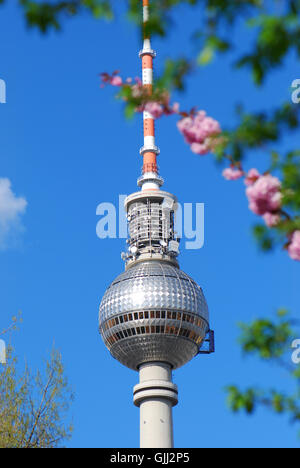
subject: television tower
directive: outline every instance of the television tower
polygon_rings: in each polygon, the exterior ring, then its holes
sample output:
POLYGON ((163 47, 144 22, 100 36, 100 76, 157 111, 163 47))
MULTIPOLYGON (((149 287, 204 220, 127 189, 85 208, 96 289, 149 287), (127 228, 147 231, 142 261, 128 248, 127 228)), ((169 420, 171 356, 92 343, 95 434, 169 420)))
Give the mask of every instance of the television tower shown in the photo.
MULTIPOLYGON (((193 279, 180 270, 177 258, 179 254, 179 241, 174 230, 174 219, 177 201, 175 196, 162 190, 163 180, 158 173, 157 158, 159 150, 155 143, 155 133, 154 118, 150 113, 144 111, 144 144, 140 151, 143 158, 142 176, 137 181, 141 190, 128 196, 125 201, 129 231, 128 252, 121 255, 125 263, 125 271, 112 282, 106 291, 100 305, 99 316, 99 327, 103 340, 113 357, 129 368, 139 371, 139 383, 134 387, 133 396, 134 404, 140 408, 140 448, 173 448, 173 432, 172 409, 178 402, 178 388, 172 381, 172 371, 188 362, 199 353, 206 354, 214 351, 214 338, 209 326, 209 316, 207 304, 202 290, 193 279), (204 349, 208 342, 208 350, 204 349)), ((139 55, 142 60, 143 86, 151 96, 153 83, 153 60, 156 54, 152 49, 147 27, 144 27, 144 43, 139 55)), ((149 18, 149 0, 142 0, 144 24, 146 26, 149 18)))

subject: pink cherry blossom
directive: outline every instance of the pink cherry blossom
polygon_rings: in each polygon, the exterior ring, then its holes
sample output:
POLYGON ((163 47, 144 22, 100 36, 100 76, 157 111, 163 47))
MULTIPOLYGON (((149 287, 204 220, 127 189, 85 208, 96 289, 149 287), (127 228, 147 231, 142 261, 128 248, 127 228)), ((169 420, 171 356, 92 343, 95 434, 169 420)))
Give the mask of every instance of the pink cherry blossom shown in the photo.
POLYGON ((180 109, 180 104, 178 102, 174 102, 172 108, 171 108, 174 113, 179 113, 180 109))
POLYGON ((116 75, 111 77, 110 84, 113 86, 122 86, 123 82, 122 78, 120 76, 116 75))
POLYGON ((177 123, 177 126, 179 130, 183 135, 187 143, 191 144, 195 141, 194 136, 195 135, 191 135, 190 132, 193 127, 193 119, 190 117, 186 117, 182 119, 177 123))
POLYGON ((279 214, 273 213, 265 213, 267 214, 263 215, 263 218, 265 222, 268 227, 273 227, 278 225, 281 219, 279 214))
POLYGON ((136 75, 135 80, 138 86, 142 86, 142 81, 140 77, 138 75, 137 77, 136 75))
POLYGON ((258 180, 255 183, 247 188, 246 193, 249 200, 249 207, 255 214, 259 215, 263 215, 267 213, 271 213, 276 211, 280 209, 282 200, 282 195, 280 191, 281 187, 281 183, 277 177, 274 177, 269 174, 256 179, 258 180))
POLYGON ((190 148, 192 152, 199 155, 203 155, 207 154, 210 150, 210 148, 208 144, 206 143, 192 143, 190 148))
POLYGON ((249 171, 245 179, 245 184, 248 186, 250 186, 254 184, 258 179, 261 176, 257 169, 254 168, 249 171))
MULTIPOLYGON (((131 87, 132 93, 132 97, 137 99, 141 97, 142 97, 143 91, 143 86, 141 84, 137 83, 131 87)), ((145 109, 143 108, 139 111, 143 111, 145 109)))
POLYGON ((222 174, 225 179, 228 180, 237 180, 243 177, 244 173, 241 169, 235 167, 232 167, 225 169, 222 174))
POLYGON ((300 261, 300 231, 298 230, 299 231, 295 231, 292 236, 290 246, 289 244, 288 250, 290 257, 294 260, 300 261))
POLYGON ((198 154, 205 154, 211 150, 212 150, 213 138, 221 133, 221 129, 219 123, 211 117, 207 117, 206 113, 203 111, 199 111, 194 115, 189 116, 180 120, 177 124, 179 130, 182 134, 186 142, 191 145, 191 150, 198 154))
POLYGON ((160 118, 163 114, 164 113, 164 109, 162 105, 156 102, 149 102, 145 104, 144 110, 150 113, 154 119, 160 118))

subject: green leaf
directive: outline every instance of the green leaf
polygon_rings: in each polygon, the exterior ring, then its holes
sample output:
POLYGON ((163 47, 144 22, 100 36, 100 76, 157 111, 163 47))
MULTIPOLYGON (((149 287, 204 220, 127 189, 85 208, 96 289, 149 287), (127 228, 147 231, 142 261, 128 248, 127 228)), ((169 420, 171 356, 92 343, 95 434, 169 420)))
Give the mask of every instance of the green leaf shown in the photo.
POLYGON ((215 51, 214 48, 208 45, 207 44, 199 54, 197 58, 197 64, 201 66, 205 66, 212 62, 213 59, 215 55, 215 51))

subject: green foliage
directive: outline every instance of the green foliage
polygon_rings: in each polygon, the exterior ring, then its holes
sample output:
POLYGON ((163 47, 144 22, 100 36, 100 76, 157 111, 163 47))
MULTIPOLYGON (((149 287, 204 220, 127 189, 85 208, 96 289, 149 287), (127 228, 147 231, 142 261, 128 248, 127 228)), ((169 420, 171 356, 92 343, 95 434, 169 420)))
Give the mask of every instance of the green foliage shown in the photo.
POLYGON ((89 11, 97 18, 113 19, 113 13, 110 2, 109 0, 80 0, 48 2, 38 2, 31 0, 19 0, 20 5, 23 7, 28 26, 31 27, 35 27, 39 28, 41 32, 45 33, 51 29, 57 30, 61 29, 61 20, 62 16, 71 17, 83 12, 85 10, 89 11))
POLYGON ((283 61, 290 49, 295 48, 300 57, 300 50, 299 44, 300 34, 300 27, 298 15, 299 11, 299 4, 294 3, 294 12, 288 9, 286 14, 282 15, 272 15, 262 14, 256 18, 248 22, 249 26, 258 28, 258 33, 256 42, 252 53, 244 55, 237 63, 237 67, 245 66, 249 66, 252 70, 254 80, 256 84, 261 85, 268 71, 282 64, 283 61))
POLYGON ((292 325, 299 322, 289 319, 288 312, 284 309, 280 309, 275 320, 261 319, 256 320, 249 325, 245 324, 240 324, 241 334, 239 341, 243 350, 246 355, 256 355, 265 361, 271 362, 283 367, 288 374, 290 380, 294 382, 295 391, 290 394, 271 389, 268 390, 251 387, 243 391, 233 384, 226 388, 227 394, 227 402, 230 409, 234 412, 244 411, 251 415, 258 407, 266 407, 279 415, 284 414, 288 415, 291 421, 300 423, 300 365, 293 365, 291 362, 291 344, 297 334, 292 325))
MULTIPOLYGON (((212 62, 215 57, 217 52, 227 52, 231 47, 230 43, 226 40, 220 38, 214 34, 205 37, 205 43, 197 58, 197 64, 201 66, 205 66, 212 62)), ((200 36, 198 33, 197 37, 199 38, 200 36)))
POLYGON ((266 252, 270 251, 274 248, 275 240, 274 235, 265 225, 261 224, 258 224, 253 227, 253 232, 254 236, 257 241, 258 245, 262 251, 266 252))
POLYGON ((20 311, 17 316, 13 316, 11 322, 11 323, 7 328, 1 331, 0 332, 0 336, 7 334, 9 332, 17 329, 17 325, 22 322, 22 316, 20 311))
MULTIPOLYGON (((172 18, 171 14, 174 8, 183 4, 187 4, 193 6, 199 4, 199 0, 151 0, 150 7, 150 19, 147 25, 146 34, 150 34, 153 36, 157 35, 162 37, 166 35, 169 29, 172 24, 172 18)), ((128 17, 136 23, 142 29, 141 6, 141 0, 128 0, 128 17)))
MULTIPOLYGON (((197 55, 197 63, 202 66, 211 62, 217 53, 224 53, 229 51, 234 45, 232 38, 224 38, 220 36, 220 30, 225 23, 232 29, 240 17, 244 18, 249 28, 256 32, 256 39, 253 51, 243 53, 236 63, 237 67, 250 67, 256 84, 261 84, 268 73, 275 67, 281 65, 288 51, 294 49, 300 55, 300 30, 299 19, 300 5, 298 0, 287 0, 281 11, 276 0, 269 2, 261 0, 152 0, 150 5, 151 13, 150 20, 147 25, 147 34, 165 36, 174 23, 173 18, 176 9, 184 5, 195 8, 202 26, 197 31, 191 32, 193 38, 201 39, 200 51, 197 55)), ((63 16, 71 17, 84 11, 88 11, 97 18, 111 19, 114 14, 115 4, 114 0, 83 0, 47 1, 19 0, 20 4, 24 9, 28 25, 36 27, 45 32, 52 28, 60 29, 63 16)), ((141 0, 127 0, 128 12, 128 17, 137 24, 142 32, 141 0)))
POLYGON ((162 90, 170 90, 174 89, 183 90, 184 88, 184 80, 187 74, 191 72, 193 68, 190 62, 184 58, 180 58, 176 60, 166 59, 164 69, 162 75, 156 81, 156 86, 162 90))
MULTIPOLYGON (((245 112, 241 105, 237 106, 236 110, 238 121, 236 127, 232 130, 228 130, 223 133, 227 136, 227 144, 222 148, 223 152, 218 156, 223 157, 229 152, 235 161, 242 161, 246 156, 248 150, 263 148, 265 153, 268 153, 268 144, 273 143, 279 140, 286 130, 292 131, 297 130, 300 123, 300 107, 285 102, 282 106, 269 112, 261 112, 251 113, 245 112)), ((270 152, 273 164, 275 162, 274 158, 275 154, 271 149, 270 152)), ((273 169, 281 167, 278 163, 275 168, 274 164, 273 169)))
POLYGON ((240 324, 241 334, 239 341, 242 347, 242 350, 247 354, 258 354, 259 357, 267 360, 282 357, 290 347, 293 334, 291 327, 290 322, 283 313, 283 311, 280 311, 280 317, 278 314, 277 323, 267 319, 262 319, 256 320, 249 325, 247 324, 240 324))
MULTIPOLYGON (((282 171, 283 186, 284 198, 284 205, 294 210, 300 210, 300 150, 296 150, 288 153, 283 160, 279 165, 282 171)), ((299 227, 299 218, 296 222, 299 227)))
POLYGON ((300 423, 300 409, 299 398, 300 394, 298 392, 291 396, 283 393, 280 393, 274 390, 264 391, 254 388, 250 388, 245 391, 241 391, 235 386, 228 386, 226 390, 228 391, 227 403, 231 410, 236 413, 244 410, 248 414, 252 414, 260 406, 264 406, 273 411, 278 415, 287 414, 292 422, 300 423))
POLYGON ((227 387, 228 395, 228 404, 233 412, 238 412, 243 409, 249 414, 253 412, 256 401, 256 390, 252 388, 249 389, 243 393, 239 391, 237 387, 233 386, 227 387))
POLYGON ((63 422, 73 397, 69 389, 60 354, 53 349, 50 359, 46 362, 46 368, 43 375, 39 372, 33 376, 27 366, 23 373, 18 372, 17 360, 10 347, 7 354, 7 363, 0 366, 0 448, 52 448, 59 447, 71 436, 72 426, 63 422))

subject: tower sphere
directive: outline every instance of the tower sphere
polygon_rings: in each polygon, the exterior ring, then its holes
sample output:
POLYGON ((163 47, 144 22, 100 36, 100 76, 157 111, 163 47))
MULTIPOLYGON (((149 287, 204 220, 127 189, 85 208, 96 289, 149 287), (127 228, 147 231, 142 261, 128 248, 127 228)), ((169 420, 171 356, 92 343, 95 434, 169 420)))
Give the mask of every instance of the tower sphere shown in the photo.
POLYGON ((135 263, 123 273, 116 278, 107 289, 100 305, 99 318, 100 332, 105 344, 116 359, 129 368, 136 370, 143 364, 149 362, 164 362, 170 364, 173 369, 180 367, 192 359, 196 355, 204 340, 209 327, 209 317, 207 304, 201 288, 185 273, 176 266, 164 261, 149 260, 135 263))

